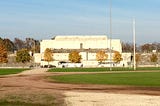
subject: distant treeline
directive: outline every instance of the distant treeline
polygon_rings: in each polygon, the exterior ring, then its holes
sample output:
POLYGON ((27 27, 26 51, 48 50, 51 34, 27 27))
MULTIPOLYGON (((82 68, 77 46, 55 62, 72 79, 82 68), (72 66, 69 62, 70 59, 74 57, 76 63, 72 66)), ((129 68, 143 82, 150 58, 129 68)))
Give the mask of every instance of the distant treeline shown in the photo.
MULTIPOLYGON (((155 42, 153 43, 148 43, 137 46, 136 44, 136 52, 145 53, 149 53, 155 51, 156 52, 160 52, 160 43, 155 42)), ((133 52, 133 43, 128 43, 122 42, 122 51, 125 52, 133 52)))
MULTIPOLYGON (((5 38, 4 39, 0 37, 0 43, 4 45, 6 48, 8 52, 12 52, 20 50, 23 48, 27 48, 25 49, 32 51, 36 53, 39 53, 40 51, 40 41, 38 40, 36 40, 32 38, 27 38, 24 40, 17 38, 16 37, 13 41, 9 40, 11 39, 5 38)), ((153 43, 148 43, 141 45, 137 46, 136 44, 136 52, 147 53, 149 53, 153 51, 154 50, 156 50, 156 52, 160 52, 160 43, 155 42, 153 43)), ((133 52, 133 43, 123 42, 122 43, 122 51, 125 52, 133 52)))
POLYGON ((27 38, 24 40, 22 40, 18 38, 15 38, 12 42, 10 39, 6 38, 4 38, 4 39, 0 37, 0 44, 2 44, 6 47, 7 51, 13 53, 15 51, 21 50, 22 48, 26 48, 27 50, 32 51, 36 53, 39 53, 40 51, 40 44, 39 40, 36 40, 32 38, 27 38))

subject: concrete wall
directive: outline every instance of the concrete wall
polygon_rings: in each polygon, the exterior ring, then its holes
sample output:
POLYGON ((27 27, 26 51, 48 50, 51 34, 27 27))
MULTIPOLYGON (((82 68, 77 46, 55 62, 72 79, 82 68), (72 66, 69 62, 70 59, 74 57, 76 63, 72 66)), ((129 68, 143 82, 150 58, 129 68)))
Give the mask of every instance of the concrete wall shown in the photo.
MULTIPOLYGON (((98 65, 98 61, 96 61, 96 53, 91 53, 81 52, 80 54, 82 57, 81 63, 82 62, 84 67, 97 67, 98 65)), ((53 57, 54 59, 54 61, 49 63, 49 64, 53 64, 53 65, 57 66, 59 61, 66 61, 66 63, 69 59, 68 60, 69 53, 54 53, 53 57)), ((128 67, 132 65, 128 63, 131 63, 131 53, 122 53, 122 57, 123 59, 119 64, 115 64, 115 66, 128 67)), ((48 65, 48 62, 42 61, 39 60, 43 59, 43 55, 39 54, 38 56, 38 54, 34 55, 38 57, 35 57, 35 61, 41 63, 41 65, 48 65), (39 59, 40 58, 42 59, 39 59)), ((110 56, 108 53, 108 60, 105 61, 108 62, 109 62, 110 56)), ((115 54, 112 54, 112 58, 113 56, 115 54)), ((108 68, 110 66, 108 63, 108 68)), ((107 65, 107 64, 105 65, 106 67, 107 65)))
POLYGON ((124 59, 120 62, 120 66, 129 67, 131 66, 131 53, 122 53, 122 58, 124 59))

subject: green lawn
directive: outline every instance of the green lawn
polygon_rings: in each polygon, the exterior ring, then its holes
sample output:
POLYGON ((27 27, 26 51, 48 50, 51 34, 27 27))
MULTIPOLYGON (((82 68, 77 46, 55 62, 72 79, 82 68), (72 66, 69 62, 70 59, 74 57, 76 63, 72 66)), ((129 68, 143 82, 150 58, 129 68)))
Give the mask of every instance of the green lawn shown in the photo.
POLYGON ((55 76, 49 77, 53 80, 57 82, 67 83, 84 84, 98 84, 115 85, 124 85, 141 86, 155 86, 160 87, 160 72, 127 72, 123 73, 114 73, 98 74, 89 74, 73 75, 67 75, 59 76, 55 76))
POLYGON ((4 75, 15 74, 19 73, 25 70, 28 70, 26 69, 0 69, 0 75, 4 75))
MULTIPOLYGON (((48 70, 48 72, 99 72, 110 71, 110 68, 55 68, 48 70)), ((115 67, 117 68, 112 68, 112 71, 133 71, 133 68, 127 68, 119 67, 115 67)), ((141 68, 137 68, 137 70, 160 70, 160 67, 143 67, 141 68)))

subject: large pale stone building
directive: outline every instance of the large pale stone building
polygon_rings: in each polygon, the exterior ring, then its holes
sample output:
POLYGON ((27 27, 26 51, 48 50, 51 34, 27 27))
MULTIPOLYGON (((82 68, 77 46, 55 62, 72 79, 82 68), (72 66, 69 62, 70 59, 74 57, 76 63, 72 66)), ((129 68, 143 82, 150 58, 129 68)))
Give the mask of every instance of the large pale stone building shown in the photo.
MULTIPOLYGON (((77 35, 73 36, 66 35, 64 36, 56 36, 51 40, 42 40, 41 45, 41 53, 45 51, 46 48, 57 49, 106 49, 110 48, 110 39, 106 38, 108 37, 104 35, 90 36, 92 35, 84 36, 75 36, 77 35)), ((119 39, 112 39, 111 41, 112 46, 111 48, 116 51, 119 51, 121 54, 122 50, 121 43, 119 39)))
MULTIPOLYGON (((110 40, 111 42, 111 47, 112 51, 117 51, 121 53, 122 53, 122 48, 120 39, 108 39, 106 35, 83 35, 79 36, 75 35, 58 35, 60 36, 56 36, 50 40, 42 40, 40 44, 40 55, 35 57, 36 62, 41 61, 41 65, 47 64, 43 61, 43 57, 45 49, 48 48, 52 49, 54 56, 53 54, 54 61, 50 63, 57 66, 59 61, 68 61, 68 56, 70 52, 74 50, 79 51, 82 56, 82 60, 81 61, 84 65, 85 66, 95 66, 99 63, 96 60, 96 53, 101 50, 103 50, 110 56, 109 51, 110 53, 110 40), (42 59, 39 59, 40 58, 42 59)), ((109 59, 110 57, 108 57, 108 60, 106 61, 110 61, 109 59)))

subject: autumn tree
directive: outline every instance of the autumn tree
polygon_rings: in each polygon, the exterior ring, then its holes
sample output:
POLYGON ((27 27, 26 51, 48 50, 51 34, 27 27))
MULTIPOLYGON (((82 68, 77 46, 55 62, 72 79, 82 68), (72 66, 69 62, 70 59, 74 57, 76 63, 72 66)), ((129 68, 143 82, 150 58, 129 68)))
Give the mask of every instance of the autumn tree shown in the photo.
POLYGON ((115 51, 113 57, 113 61, 116 63, 118 63, 123 60, 122 57, 122 55, 117 51, 115 51))
POLYGON ((53 61, 53 54, 51 49, 47 48, 46 47, 44 54, 44 61, 47 61, 48 62, 48 66, 49 66, 49 62, 53 61))
POLYGON ((3 40, 0 36, 0 43, 3 43, 3 40))
POLYGON ((1 42, 0 44, 0 63, 7 63, 8 62, 8 58, 7 51, 5 47, 1 42))
POLYGON ((157 54, 152 54, 150 57, 150 61, 156 64, 158 60, 158 58, 157 54))
POLYGON ((3 39, 3 43, 5 46, 7 50, 7 51, 14 52, 15 47, 13 42, 9 39, 3 39))
POLYGON ((105 52, 106 51, 98 51, 96 54, 96 60, 100 62, 101 63, 106 60, 107 60, 108 56, 105 52))
POLYGON ((137 53, 135 56, 136 65, 137 67, 141 59, 141 54, 137 53))
POLYGON ((78 54, 80 53, 76 51, 72 51, 69 55, 69 61, 71 61, 73 63, 80 63, 82 58, 80 54, 78 54))
POLYGON ((7 38, 4 39, 0 38, 0 43, 3 44, 7 51, 8 52, 13 52, 15 49, 14 43, 9 39, 7 38))
POLYGON ((31 57, 27 49, 20 49, 22 50, 18 50, 16 56, 16 61, 19 62, 23 63, 30 62, 31 58, 31 57))

